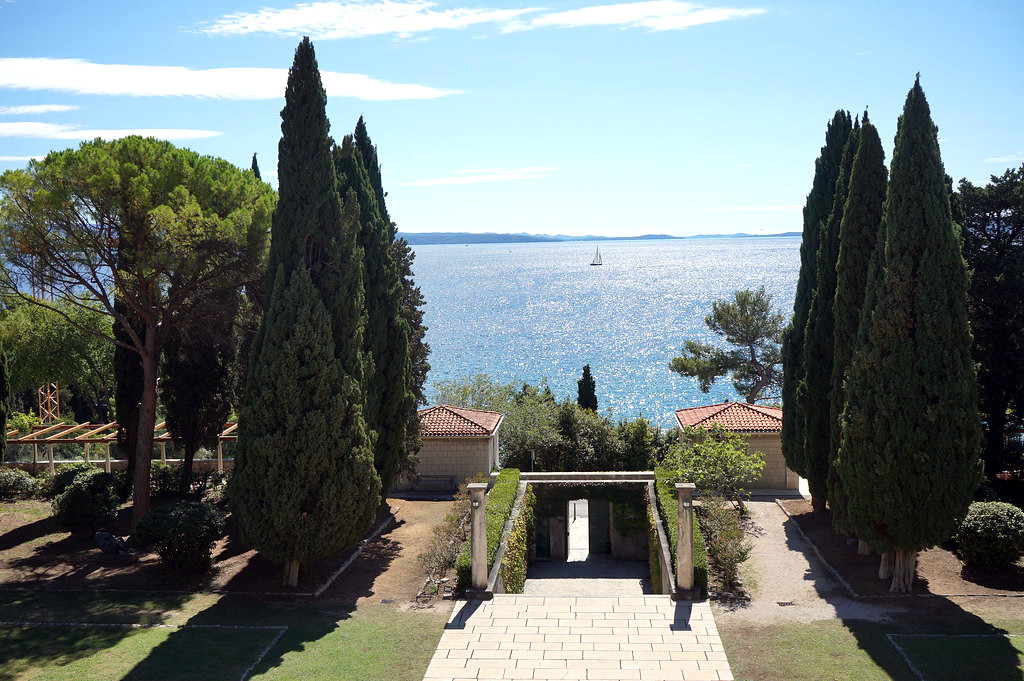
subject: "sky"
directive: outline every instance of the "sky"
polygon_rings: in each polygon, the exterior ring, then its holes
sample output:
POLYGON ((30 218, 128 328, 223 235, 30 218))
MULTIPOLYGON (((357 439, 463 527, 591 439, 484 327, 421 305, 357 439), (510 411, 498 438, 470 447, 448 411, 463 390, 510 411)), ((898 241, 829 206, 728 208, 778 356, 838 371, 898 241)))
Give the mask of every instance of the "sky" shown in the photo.
POLYGON ((147 2, 0 0, 0 171, 24 167, 30 159, 77 145, 86 138, 149 134, 248 168, 255 151, 265 180, 276 184, 276 153, 287 70, 303 34, 313 39, 327 95, 332 134, 340 140, 363 114, 381 161, 389 211, 401 231, 517 232, 580 235, 776 233, 801 230, 800 218, 827 123, 837 108, 870 113, 890 156, 898 115, 918 71, 936 123, 946 172, 978 183, 1024 162, 1024 68, 1024 4, 1018 0, 973 2, 780 0, 693 3, 663 0, 598 4, 601 0, 455 0, 360 0, 306 3, 221 1, 147 2))

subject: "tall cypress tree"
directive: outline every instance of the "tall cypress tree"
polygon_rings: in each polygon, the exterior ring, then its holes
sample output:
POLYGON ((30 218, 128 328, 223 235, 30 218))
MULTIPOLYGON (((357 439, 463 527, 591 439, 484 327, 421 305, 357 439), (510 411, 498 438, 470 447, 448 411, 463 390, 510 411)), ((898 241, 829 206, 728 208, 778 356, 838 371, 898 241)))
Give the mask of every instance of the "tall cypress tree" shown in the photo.
POLYGON ((357 243, 358 215, 354 192, 349 192, 344 211, 339 197, 325 111, 326 101, 312 44, 305 37, 298 47, 288 80, 279 149, 279 198, 273 218, 271 247, 265 284, 268 296, 259 332, 253 342, 252 359, 240 422, 238 472, 232 479, 231 503, 238 504, 240 522, 258 549, 289 563, 286 577, 291 585, 297 578, 297 563, 340 551, 366 529, 379 500, 380 481, 372 467, 372 441, 363 418, 363 296, 362 253, 357 243), (304 372, 292 399, 281 398, 282 386, 289 385, 278 367, 296 361, 309 362, 323 377, 304 372), (326 310, 330 333, 322 340, 317 303, 326 310), (328 529, 344 524, 348 529, 329 536, 314 528, 318 522, 328 529), (333 435, 328 438, 320 426, 321 412, 327 415, 333 435), (276 516, 282 506, 301 513, 281 521, 276 516), (309 471, 322 479, 308 494, 302 486, 309 483, 309 471), (316 292, 317 304, 301 301, 310 287, 316 292), (300 335, 299 322, 312 326, 311 339, 300 335), (290 557, 279 550, 282 541, 296 547, 290 557), (337 366, 319 357, 329 347, 337 366), (309 532, 309 537, 282 537, 281 533, 309 532), (306 499, 295 508, 295 498, 306 499), (302 429, 293 426, 308 419, 302 429), (323 515, 344 511, 342 516, 323 515))
POLYGON ((884 556, 880 576, 892 575, 891 592, 908 592, 912 587, 917 552, 946 540, 954 532, 966 511, 979 478, 978 453, 980 430, 977 407, 977 386, 966 307, 968 275, 961 248, 959 229, 951 219, 949 192, 939 150, 936 129, 918 79, 909 93, 897 129, 888 190, 884 206, 882 239, 868 285, 858 344, 848 371, 838 476, 845 496, 846 518, 853 533, 884 556))
MULTIPOLYGON (((415 408, 415 397, 410 389, 409 328, 401 314, 402 300, 402 282, 391 254, 391 223, 384 220, 378 196, 360 148, 352 137, 346 136, 334 153, 339 191, 354 192, 359 208, 359 244, 363 252, 363 268, 366 297, 366 330, 363 348, 366 354, 366 376, 363 384, 366 407, 366 424, 377 436, 374 461, 381 478, 381 489, 388 491, 408 457, 406 438, 409 417, 415 408)), ((366 135, 366 128, 361 117, 355 130, 360 131, 372 155, 372 163, 376 167, 376 151, 366 135)))
MULTIPOLYGON (((0 434, 6 435, 7 429, 7 425, 11 410, 11 405, 13 397, 11 390, 10 379, 10 368, 8 356, 5 348, 0 343, 0 434)), ((7 447, 6 436, 0 438, 0 464, 6 461, 6 453, 7 447)))
POLYGON ((784 371, 782 394, 784 410, 782 429, 782 449, 788 467, 800 475, 806 477, 806 458, 804 452, 805 397, 798 389, 805 376, 803 351, 805 331, 813 293, 817 284, 816 266, 820 231, 833 206, 835 190, 844 148, 852 129, 852 122, 849 112, 838 110, 827 127, 824 145, 816 162, 814 178, 803 211, 803 232, 800 252, 801 263, 791 324, 784 333, 782 347, 784 371))
POLYGON ((257 160, 257 155, 254 151, 251 164, 251 169, 253 172, 256 179, 262 181, 261 175, 257 160))
POLYGON ((847 531, 845 504, 837 473, 839 467, 837 463, 841 434, 840 418, 845 400, 844 382, 855 344, 863 305, 869 267, 881 227, 882 209, 886 191, 887 173, 882 145, 877 131, 865 112, 860 132, 860 141, 850 176, 848 195, 839 233, 839 251, 836 266, 836 284, 833 311, 833 365, 829 398, 831 434, 829 455, 831 459, 828 480, 828 501, 834 524, 839 531, 847 531))
POLYGON ((804 450, 805 472, 812 501, 812 507, 819 510, 825 507, 827 496, 827 482, 831 448, 831 433, 829 393, 832 379, 834 330, 833 307, 836 285, 836 264, 839 248, 840 228, 846 203, 851 170, 860 140, 860 125, 858 120, 854 126, 845 146, 838 176, 832 209, 819 234, 819 245, 816 263, 816 284, 805 330, 803 353, 805 374, 800 391, 806 395, 804 434, 804 450))
POLYGON ((577 403, 580 407, 595 411, 599 408, 596 396, 596 385, 591 373, 589 364, 583 366, 581 379, 578 382, 578 392, 577 403))

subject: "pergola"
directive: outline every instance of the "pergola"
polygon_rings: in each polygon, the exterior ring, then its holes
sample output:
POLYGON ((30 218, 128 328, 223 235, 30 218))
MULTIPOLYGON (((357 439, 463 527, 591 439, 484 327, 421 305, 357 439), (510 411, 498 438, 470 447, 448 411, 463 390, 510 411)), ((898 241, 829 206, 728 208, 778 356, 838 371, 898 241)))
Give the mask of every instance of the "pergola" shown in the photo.
MULTIPOLYGON (((17 429, 7 431, 6 436, 7 445, 32 445, 33 449, 33 470, 39 462, 40 445, 45 446, 46 460, 52 472, 54 468, 54 445, 63 444, 83 444, 85 462, 90 462, 90 449, 95 445, 103 448, 103 457, 105 470, 110 471, 110 444, 116 440, 119 427, 117 421, 108 423, 61 423, 36 426, 27 434, 17 429)), ((237 422, 230 422, 225 425, 218 438, 217 451, 217 471, 223 471, 223 461, 222 442, 237 440, 237 422)), ((166 463, 166 444, 173 440, 164 421, 156 425, 154 432, 154 442, 160 445, 160 460, 166 463)))

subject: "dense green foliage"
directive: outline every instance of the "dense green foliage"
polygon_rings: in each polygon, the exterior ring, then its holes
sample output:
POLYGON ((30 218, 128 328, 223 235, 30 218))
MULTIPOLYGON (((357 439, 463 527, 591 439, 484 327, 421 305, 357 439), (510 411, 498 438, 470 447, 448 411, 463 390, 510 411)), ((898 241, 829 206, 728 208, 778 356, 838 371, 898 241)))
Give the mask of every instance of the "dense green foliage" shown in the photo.
POLYGON ((771 296, 762 285, 758 290, 740 290, 735 292, 733 300, 717 300, 712 303, 713 313, 705 317, 705 324, 713 332, 722 336, 733 349, 724 350, 713 345, 686 339, 682 355, 673 359, 669 368, 685 377, 697 378, 702 392, 707 393, 717 378, 731 373, 735 390, 750 404, 762 399, 778 397, 782 381, 780 343, 782 337, 784 317, 773 308, 771 296))
POLYGON ((506 548, 499 572, 506 593, 515 594, 522 593, 527 576, 529 543, 534 529, 535 515, 534 510, 536 499, 532 484, 527 486, 520 513, 513 522, 506 540, 506 548))
POLYGON ((961 524, 956 536, 958 554, 969 567, 998 568, 1013 564, 1024 550, 1024 511, 1011 504, 999 502, 975 502, 970 505, 968 512, 961 524))
POLYGON ((834 462, 838 456, 841 433, 840 418, 845 401, 845 377, 852 356, 861 316, 869 267, 881 228, 882 208, 886 190, 887 172, 884 162, 884 153, 878 133, 865 112, 860 132, 860 140, 850 176, 847 199, 840 227, 838 259, 836 265, 836 282, 833 312, 833 364, 829 400, 831 433, 829 438, 830 460, 827 496, 834 523, 839 530, 846 528, 845 505, 834 462))
POLYGON ((663 575, 660 557, 661 551, 661 546, 659 536, 656 527, 657 519, 650 505, 646 507, 647 523, 648 553, 649 582, 650 581, 652 593, 658 594, 662 594, 662 579, 663 575))
MULTIPOLYGON (((678 494, 674 486, 675 482, 666 477, 663 472, 659 474, 656 468, 656 494, 660 514, 665 524, 665 529, 671 549, 671 557, 673 570, 675 572, 678 549, 678 494)), ((707 551, 704 537, 695 513, 693 524, 694 552, 694 585, 702 597, 707 594, 709 566, 707 551)))
POLYGON ((598 407, 598 403, 596 395, 596 386, 595 381, 591 373, 589 364, 583 366, 581 379, 577 383, 578 387, 576 403, 582 408, 597 411, 598 407))
MULTIPOLYGON (((518 490, 520 470, 512 468, 505 468, 499 474, 497 481, 487 494, 485 510, 485 522, 487 542, 487 569, 489 573, 493 565, 504 527, 512 511, 518 490)), ((457 587, 463 590, 471 585, 472 570, 471 541, 467 541, 463 546, 456 561, 457 587)))
POLYGON ((13 410, 13 398, 10 380, 10 366, 7 352, 4 344, 0 341, 0 436, 0 464, 6 461, 8 422, 13 410))
POLYGON ((697 514, 704 533, 710 567, 718 578, 724 590, 732 591, 739 580, 739 566, 749 558, 752 548, 752 544, 740 526, 738 512, 722 497, 713 495, 703 496, 697 514))
POLYGON ((211 550, 214 543, 223 536, 225 528, 223 514, 211 504, 187 501, 160 506, 151 510, 137 525, 132 538, 141 546, 152 546, 160 557, 163 564, 174 571, 190 575, 200 574, 209 570, 212 564, 211 550))
MULTIPOLYGON (((883 218, 880 265, 872 270, 856 349, 847 375, 847 400, 842 419, 842 437, 838 465, 850 529, 879 553, 897 550, 896 559, 945 541, 956 531, 978 483, 978 450, 980 430, 977 408, 977 387, 966 308, 968 275, 961 251, 959 233, 951 218, 948 188, 937 141, 937 132, 919 82, 914 83, 899 121, 883 218)), ((893 590, 909 589, 913 563, 908 563, 909 575, 894 571, 893 590)))
POLYGON ((834 325, 833 308, 836 292, 837 262, 840 245, 841 225, 846 205, 852 168, 860 140, 860 125, 858 121, 848 138, 844 149, 835 191, 833 206, 827 220, 821 226, 816 264, 816 284, 813 292, 804 335, 804 376, 797 392, 805 396, 803 415, 805 422, 803 427, 805 475, 814 508, 824 507, 827 497, 827 482, 833 447, 831 442, 832 432, 830 394, 834 364, 834 325))
POLYGON ((116 480, 112 475, 91 467, 86 471, 79 472, 68 486, 54 498, 52 506, 54 519, 62 525, 75 530, 93 529, 114 518, 119 504, 116 480))
POLYGON ((73 482, 80 473, 96 470, 95 466, 89 463, 81 462, 73 462, 61 464, 57 467, 53 476, 47 479, 43 492, 46 497, 52 498, 64 492, 73 482))
POLYGON ((832 209, 844 149, 852 130, 852 122, 849 112, 839 110, 826 128, 825 143, 815 163, 815 172, 811 189, 803 209, 803 228, 800 252, 801 265, 794 302, 793 316, 783 335, 781 352, 784 372, 781 394, 785 414, 782 425, 782 449, 788 468, 806 478, 804 444, 805 408, 798 389, 805 376, 804 336, 813 296, 817 286, 817 259, 820 232, 832 209))
POLYGON ((151 469, 151 495, 158 497, 165 497, 180 493, 185 494, 189 491, 181 492, 179 488, 180 475, 177 467, 171 465, 160 461, 153 461, 151 469))
POLYGON ((965 257, 972 274, 968 298, 968 312, 974 339, 973 356, 978 365, 980 409, 987 424, 983 454, 987 476, 991 479, 1000 471, 1021 465, 1021 459, 1007 448, 1006 432, 1024 428, 1024 166, 993 177, 988 185, 980 187, 961 179, 956 199, 955 218, 962 224, 965 257))
POLYGON ((15 498, 32 496, 38 488, 38 480, 25 470, 0 466, 0 500, 10 500, 15 498))
POLYGON ((684 444, 674 445, 656 469, 657 477, 672 483, 681 482, 693 482, 702 496, 722 494, 735 501, 742 508, 743 486, 758 479, 765 465, 765 458, 762 452, 752 450, 744 437, 715 424, 709 429, 686 428, 684 432, 684 444))

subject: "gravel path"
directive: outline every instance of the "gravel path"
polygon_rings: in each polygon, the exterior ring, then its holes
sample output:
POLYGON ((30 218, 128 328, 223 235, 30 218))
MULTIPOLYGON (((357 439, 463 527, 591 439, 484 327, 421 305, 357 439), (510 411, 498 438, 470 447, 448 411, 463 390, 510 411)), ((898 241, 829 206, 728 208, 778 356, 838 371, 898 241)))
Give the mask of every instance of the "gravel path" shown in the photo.
POLYGON ((751 602, 737 606, 715 605, 715 616, 721 621, 744 621, 763 623, 775 621, 804 622, 842 617, 879 621, 889 619, 889 615, 903 609, 895 601, 881 605, 853 600, 821 563, 795 526, 773 500, 753 500, 748 503, 755 532, 751 557, 741 568, 741 574, 753 592, 751 602))

